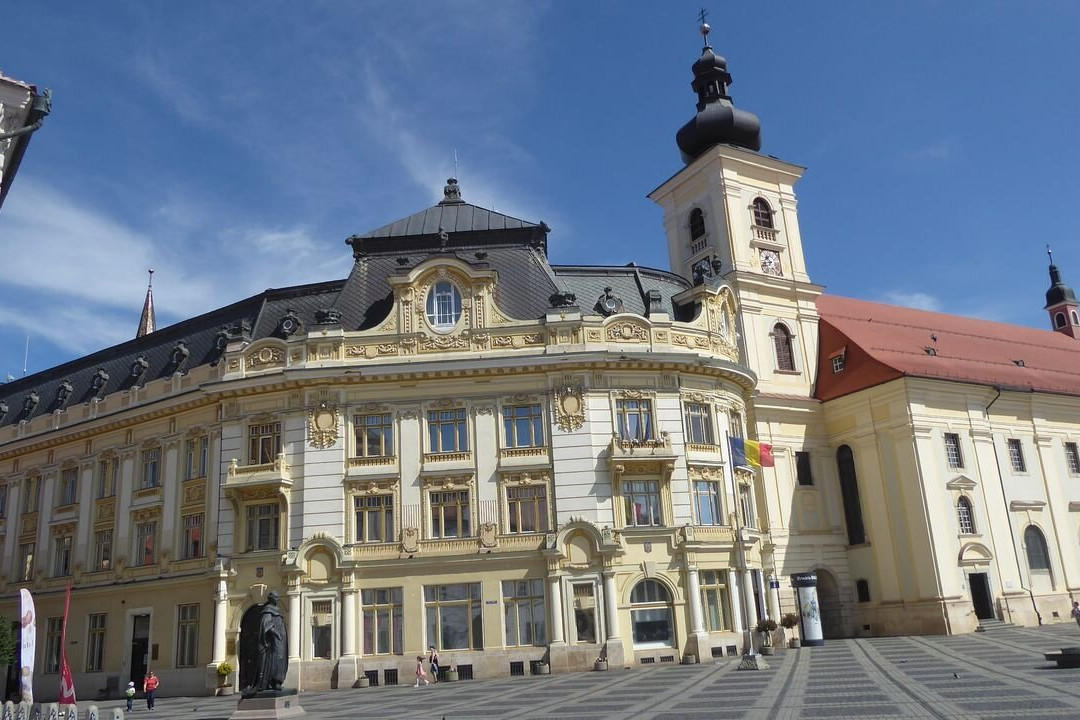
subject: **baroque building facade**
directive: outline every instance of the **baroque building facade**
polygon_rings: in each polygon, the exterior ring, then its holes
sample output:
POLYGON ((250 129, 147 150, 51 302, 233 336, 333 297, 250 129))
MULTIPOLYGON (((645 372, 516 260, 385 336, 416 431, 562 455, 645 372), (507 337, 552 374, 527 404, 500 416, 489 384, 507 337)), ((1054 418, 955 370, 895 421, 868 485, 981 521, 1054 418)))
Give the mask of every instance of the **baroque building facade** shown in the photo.
POLYGON ((273 290, 0 387, 0 610, 14 616, 19 588, 30 588, 39 602, 39 673, 57 673, 64 589, 73 585, 68 654, 81 694, 112 690, 152 668, 167 673, 169 694, 210 693, 222 662, 234 664, 244 614, 278 590, 287 619, 291 684, 307 689, 402 681, 430 645, 465 678, 529 673, 544 663, 556 671, 728 657, 752 648, 756 620, 799 610, 788 576, 815 572, 825 635, 968 632, 989 618, 1027 624, 1065 618, 1080 575, 1080 381, 1075 297, 1053 266, 1047 304, 1055 331, 1038 331, 827 296, 806 271, 794 189, 803 168, 760 153, 760 123, 731 102, 726 61, 707 47, 693 69, 699 111, 677 136, 686 166, 650 194, 663 212, 671 269, 551 265, 546 227, 471 205, 451 178, 438 205, 349 240, 355 260, 347 280, 273 290), (730 438, 757 438, 773 446, 774 467, 734 467, 730 438))

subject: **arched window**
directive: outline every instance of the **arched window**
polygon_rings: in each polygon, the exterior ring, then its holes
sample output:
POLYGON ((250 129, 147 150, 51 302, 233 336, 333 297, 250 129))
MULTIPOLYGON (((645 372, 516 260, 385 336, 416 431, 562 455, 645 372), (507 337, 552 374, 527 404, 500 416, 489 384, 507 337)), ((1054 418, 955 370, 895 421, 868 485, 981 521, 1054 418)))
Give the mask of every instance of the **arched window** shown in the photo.
POLYGON ((449 331, 456 325, 462 314, 462 298, 460 293, 451 282, 442 281, 435 284, 428 292, 426 307, 427 311, 427 319, 434 329, 441 331, 449 331))
POLYGON ((777 323, 773 329, 773 339, 776 353, 777 369, 781 371, 796 371, 792 342, 792 336, 789 330, 781 323, 777 323))
POLYGON ((1029 568, 1032 571, 1050 571, 1050 562, 1048 550, 1043 533, 1035 525, 1029 525, 1024 532, 1024 540, 1029 568))
POLYGON ((706 247, 706 232, 703 212, 700 208, 696 208, 691 211, 689 218, 689 225, 691 253, 695 255, 703 251, 706 247))
POLYGON ((1078 314, 1074 309, 1071 313, 1072 321, 1074 325, 1080 325, 1080 318, 1078 318, 1078 314))
POLYGON ((642 579, 631 591, 631 614, 633 633, 634 647, 672 647, 675 643, 672 602, 670 592, 659 581, 651 579, 642 579))
POLYGON ((858 602, 863 603, 870 602, 870 593, 868 581, 865 579, 860 579, 856 581, 856 593, 858 602))
POLYGON ((848 537, 850 545, 857 545, 866 543, 866 535, 861 510, 861 504, 852 450, 849 446, 843 445, 837 451, 837 461, 841 492, 848 537))
POLYGON ((754 199, 752 207, 754 219, 754 224, 760 227, 774 229, 773 212, 768 202, 763 198, 758 197, 754 199))
POLYGON ((966 497, 961 496, 958 500, 956 508, 957 512, 959 531, 962 534, 975 534, 975 530, 974 515, 971 503, 966 497))
POLYGON ((1062 312, 1057 312, 1054 319, 1056 328, 1061 328, 1066 326, 1067 322, 1066 315, 1062 312))

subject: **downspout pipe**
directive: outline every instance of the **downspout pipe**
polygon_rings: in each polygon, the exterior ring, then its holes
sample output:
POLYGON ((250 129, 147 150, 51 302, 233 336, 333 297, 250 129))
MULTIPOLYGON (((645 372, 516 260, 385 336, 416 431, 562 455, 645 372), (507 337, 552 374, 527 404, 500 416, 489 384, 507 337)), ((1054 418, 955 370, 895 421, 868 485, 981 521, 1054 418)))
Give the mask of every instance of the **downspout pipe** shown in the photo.
MULTIPOLYGON (((1019 553, 1016 544, 1016 537, 1006 497, 1006 488, 996 443, 991 435, 994 458, 998 473, 1003 501, 1007 502, 1005 508, 1010 537, 1014 552, 1014 557, 1018 572, 1018 576, 1021 580, 1021 589, 1028 592, 1039 626, 1043 625, 1042 617, 1038 610, 1033 591, 1030 587, 1023 587, 1023 570, 1019 558, 1019 553)), ((999 386, 995 386, 996 395, 985 408, 984 413, 989 423, 989 411, 992 406, 1001 396, 1003 389, 999 386)))

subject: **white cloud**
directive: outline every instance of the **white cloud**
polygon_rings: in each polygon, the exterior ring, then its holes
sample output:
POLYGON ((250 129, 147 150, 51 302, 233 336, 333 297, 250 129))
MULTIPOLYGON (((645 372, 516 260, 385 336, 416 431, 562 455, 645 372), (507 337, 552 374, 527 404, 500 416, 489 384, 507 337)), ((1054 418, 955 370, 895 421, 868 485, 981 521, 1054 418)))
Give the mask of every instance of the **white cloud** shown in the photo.
POLYGON ((881 296, 880 301, 885 303, 929 311, 940 312, 943 310, 943 304, 941 300, 935 296, 922 292, 890 291, 881 296))

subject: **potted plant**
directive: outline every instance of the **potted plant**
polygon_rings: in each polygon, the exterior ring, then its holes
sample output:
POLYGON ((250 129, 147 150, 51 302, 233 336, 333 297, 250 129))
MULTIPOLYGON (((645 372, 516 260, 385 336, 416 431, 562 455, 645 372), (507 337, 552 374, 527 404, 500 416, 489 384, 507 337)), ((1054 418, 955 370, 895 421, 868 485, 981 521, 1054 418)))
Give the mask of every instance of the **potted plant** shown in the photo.
POLYGON ((233 664, 226 661, 218 665, 216 672, 218 679, 218 688, 217 695, 224 696, 233 694, 233 688, 230 682, 230 678, 234 670, 233 664))
POLYGON ((599 656, 594 662, 594 671, 604 671, 608 670, 608 664, 607 660, 605 656, 599 656))
POLYGON ((537 665, 537 674, 542 675, 550 675, 550 666, 546 661, 541 660, 537 665))
POLYGON ((459 681, 458 672, 456 662, 452 660, 449 669, 447 670, 446 679, 447 681, 452 682, 459 681))
POLYGON ((799 648, 801 644, 799 637, 793 633, 794 628, 798 626, 799 622, 799 616, 794 613, 787 613, 781 617, 781 624, 790 636, 788 642, 789 648, 799 648))
POLYGON ((361 674, 358 679, 357 683, 357 687, 361 688, 365 688, 370 686, 370 677, 366 674, 361 674))
POLYGON ((762 618, 756 625, 755 629, 761 636, 760 654, 765 655, 773 655, 773 639, 772 634, 777 628, 776 622, 770 618, 762 618))

